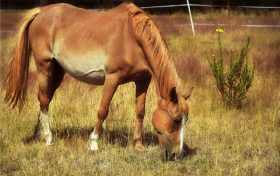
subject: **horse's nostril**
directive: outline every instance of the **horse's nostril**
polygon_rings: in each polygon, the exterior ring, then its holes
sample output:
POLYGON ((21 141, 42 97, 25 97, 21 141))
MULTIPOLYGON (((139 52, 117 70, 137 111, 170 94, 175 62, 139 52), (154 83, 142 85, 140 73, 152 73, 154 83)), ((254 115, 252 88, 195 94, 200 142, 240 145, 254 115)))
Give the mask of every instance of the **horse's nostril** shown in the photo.
POLYGON ((165 157, 167 161, 175 161, 176 159, 176 153, 172 153, 167 150, 165 150, 165 157))

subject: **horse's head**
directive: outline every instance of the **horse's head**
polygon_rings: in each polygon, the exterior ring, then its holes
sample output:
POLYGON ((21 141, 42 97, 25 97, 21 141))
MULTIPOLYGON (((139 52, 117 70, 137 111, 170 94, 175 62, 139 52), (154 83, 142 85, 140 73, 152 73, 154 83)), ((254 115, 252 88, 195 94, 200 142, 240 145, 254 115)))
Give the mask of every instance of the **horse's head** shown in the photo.
POLYGON ((160 146, 166 150, 166 156, 168 160, 173 160, 181 156, 183 151, 184 137, 183 139, 184 134, 184 130, 185 124, 188 118, 188 114, 189 108, 187 102, 186 104, 186 99, 190 97, 191 91, 188 94, 182 95, 176 92, 176 88, 173 88, 170 93, 170 99, 160 99, 159 103, 157 108, 153 114, 152 118, 152 122, 157 132, 160 146))

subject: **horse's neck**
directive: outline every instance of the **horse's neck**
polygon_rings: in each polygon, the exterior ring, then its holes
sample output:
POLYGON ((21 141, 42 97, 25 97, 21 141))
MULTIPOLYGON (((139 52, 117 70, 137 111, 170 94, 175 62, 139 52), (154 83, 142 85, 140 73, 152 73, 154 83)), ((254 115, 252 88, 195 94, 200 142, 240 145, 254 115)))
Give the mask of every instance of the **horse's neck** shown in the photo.
POLYGON ((161 98, 169 98, 169 94, 173 87, 176 87, 178 78, 176 70, 173 62, 170 58, 169 54, 165 40, 155 24, 141 9, 132 4, 125 5, 125 9, 129 12, 132 23, 134 26, 135 33, 137 36, 147 57, 148 62, 150 67, 156 78, 161 98))
POLYGON ((170 90, 171 92, 172 88, 177 87, 179 80, 177 72, 174 63, 169 54, 168 48, 167 47, 163 40, 164 39, 154 39, 152 43, 157 43, 154 45, 148 46, 144 46, 144 48, 146 52, 148 62, 151 69, 156 79, 159 91, 161 98, 168 99, 170 95, 170 90))
POLYGON ((172 59, 168 57, 166 58, 154 58, 152 59, 153 61, 150 60, 150 66, 152 67, 153 73, 156 79, 158 88, 161 98, 168 99, 170 98, 170 93, 172 89, 173 88, 178 86, 178 75, 174 65, 173 60, 170 60, 172 59))

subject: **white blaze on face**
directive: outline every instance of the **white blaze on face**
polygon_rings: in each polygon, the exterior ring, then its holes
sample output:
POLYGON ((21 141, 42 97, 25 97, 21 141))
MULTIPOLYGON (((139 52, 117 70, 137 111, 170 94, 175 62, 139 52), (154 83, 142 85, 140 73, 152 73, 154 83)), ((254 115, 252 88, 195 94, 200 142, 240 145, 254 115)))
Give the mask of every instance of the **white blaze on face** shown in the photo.
POLYGON ((186 121, 186 115, 187 114, 183 113, 183 116, 181 124, 181 128, 180 131, 181 129, 180 134, 180 154, 183 150, 184 138, 184 128, 186 121))

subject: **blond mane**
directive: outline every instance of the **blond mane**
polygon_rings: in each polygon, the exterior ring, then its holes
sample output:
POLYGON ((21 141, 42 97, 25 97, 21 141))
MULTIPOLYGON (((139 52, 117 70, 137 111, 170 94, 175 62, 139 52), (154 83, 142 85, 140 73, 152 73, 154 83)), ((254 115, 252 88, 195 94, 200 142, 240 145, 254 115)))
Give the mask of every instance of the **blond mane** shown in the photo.
POLYGON ((178 75, 172 59, 171 59, 165 39, 154 22, 151 19, 148 15, 132 3, 128 3, 130 4, 125 4, 125 8, 129 13, 130 18, 132 22, 135 32, 140 41, 145 52, 150 66, 157 81, 160 94, 162 98, 169 98, 170 92, 173 87, 177 87, 178 83, 178 75))

